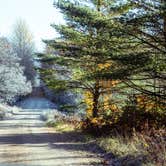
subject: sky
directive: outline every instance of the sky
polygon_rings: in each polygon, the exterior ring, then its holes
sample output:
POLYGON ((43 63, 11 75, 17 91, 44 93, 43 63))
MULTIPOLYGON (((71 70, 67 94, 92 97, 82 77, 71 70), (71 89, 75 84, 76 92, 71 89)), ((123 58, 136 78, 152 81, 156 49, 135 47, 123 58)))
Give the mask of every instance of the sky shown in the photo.
POLYGON ((13 27, 16 21, 21 18, 25 20, 29 27, 29 29, 32 33, 34 37, 35 44, 38 51, 42 51, 44 49, 44 45, 41 40, 44 39, 51 39, 56 37, 57 35, 55 31, 50 25, 51 24, 60 24, 64 22, 62 14, 56 9, 53 5, 54 0, 0 0, 0 36, 8 37, 11 35, 13 27))

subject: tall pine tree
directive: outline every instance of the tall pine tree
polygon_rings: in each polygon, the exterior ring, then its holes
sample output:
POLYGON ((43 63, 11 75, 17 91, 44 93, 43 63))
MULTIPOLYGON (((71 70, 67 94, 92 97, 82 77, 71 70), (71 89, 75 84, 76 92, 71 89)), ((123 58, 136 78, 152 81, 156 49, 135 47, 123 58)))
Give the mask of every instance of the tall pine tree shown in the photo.
POLYGON ((119 71, 119 59, 115 58, 122 52, 120 46, 120 45, 128 40, 124 34, 123 36, 119 30, 123 27, 119 24, 115 18, 129 10, 130 4, 123 4, 102 0, 90 1, 87 3, 76 3, 69 1, 64 1, 62 0, 55 3, 55 6, 58 7, 65 16, 66 21, 66 25, 51 25, 60 33, 61 37, 55 40, 49 41, 45 41, 48 45, 53 47, 54 49, 58 51, 59 56, 45 57, 43 61, 58 63, 69 68, 71 75, 70 79, 60 80, 52 79, 51 83, 54 87, 73 88, 79 88, 83 90, 88 94, 91 99, 89 104, 91 105, 91 117, 97 117, 100 109, 100 97, 106 93, 112 93, 114 87, 118 82, 118 80, 123 78, 130 74, 129 69, 122 73, 122 69, 119 71), (111 12, 111 6, 117 12, 111 12))

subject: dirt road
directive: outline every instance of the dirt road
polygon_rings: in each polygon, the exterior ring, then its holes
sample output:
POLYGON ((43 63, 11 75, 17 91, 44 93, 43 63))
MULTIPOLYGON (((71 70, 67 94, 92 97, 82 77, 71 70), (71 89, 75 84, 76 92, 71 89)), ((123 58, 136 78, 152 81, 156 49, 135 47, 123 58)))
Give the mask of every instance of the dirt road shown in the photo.
POLYGON ((60 133, 56 132, 53 128, 46 128, 44 122, 40 120, 40 116, 41 112, 34 112, 34 110, 23 110, 18 113, 14 115, 11 119, 0 121, 0 166, 77 166, 88 165, 103 165, 98 163, 100 162, 95 153, 97 147, 93 144, 88 144, 83 141, 78 135, 78 133, 60 133))

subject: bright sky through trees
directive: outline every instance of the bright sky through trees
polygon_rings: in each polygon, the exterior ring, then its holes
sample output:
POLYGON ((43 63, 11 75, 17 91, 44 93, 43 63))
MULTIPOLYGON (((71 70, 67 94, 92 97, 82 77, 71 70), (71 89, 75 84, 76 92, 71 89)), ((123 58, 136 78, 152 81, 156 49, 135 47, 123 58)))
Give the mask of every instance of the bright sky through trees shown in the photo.
POLYGON ((29 26, 29 28, 32 32, 34 36, 36 44, 36 46, 38 50, 42 50, 43 48, 43 44, 40 39, 49 39, 56 35, 55 31, 52 27, 48 26, 53 23, 62 23, 63 21, 62 17, 58 11, 53 6, 53 0, 0 0, 0 36, 7 36, 11 34, 13 26, 17 19, 21 18, 25 20, 29 26))

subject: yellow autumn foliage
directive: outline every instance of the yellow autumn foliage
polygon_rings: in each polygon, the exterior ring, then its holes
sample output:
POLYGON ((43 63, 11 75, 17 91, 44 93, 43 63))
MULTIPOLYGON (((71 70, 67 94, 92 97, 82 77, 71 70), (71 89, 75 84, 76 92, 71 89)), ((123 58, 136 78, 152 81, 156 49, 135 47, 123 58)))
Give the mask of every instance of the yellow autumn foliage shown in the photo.
MULTIPOLYGON (((109 109, 113 110, 117 110, 117 107, 115 105, 111 105, 110 107, 110 100, 111 94, 110 92, 111 88, 116 86, 119 82, 119 80, 102 79, 100 79, 99 82, 99 86, 107 91, 108 88, 108 93, 107 93, 102 96, 102 103, 101 103, 103 107, 101 110, 97 110, 99 111, 104 110, 109 110, 109 109)), ((91 118, 93 114, 93 96, 91 92, 87 91, 85 91, 84 94, 84 102, 86 103, 87 107, 86 111, 88 119, 89 118, 91 118)), ((104 63, 100 63, 96 66, 98 66, 98 70, 100 71, 109 69, 111 67, 112 63, 113 62, 109 61, 104 63)))
POLYGON ((109 99, 110 99, 109 95, 105 95, 103 98, 103 108, 104 110, 108 110, 109 108, 109 99))
POLYGON ((138 108, 142 108, 146 111, 150 111, 157 107, 159 106, 157 105, 159 104, 155 103, 155 101, 144 95, 137 95, 136 98, 137 106, 138 108))
POLYGON ((111 106, 110 104, 110 109, 113 111, 118 111, 118 107, 114 104, 112 104, 111 106))
POLYGON ((110 62, 108 63, 107 61, 106 63, 102 63, 98 64, 98 67, 99 71, 104 70, 110 68, 111 64, 110 62))
POLYGON ((119 82, 119 80, 109 80, 103 79, 99 81, 100 86, 104 88, 108 88, 115 87, 119 82))
POLYGON ((87 117, 91 117, 92 116, 93 102, 93 97, 92 93, 91 93, 88 91, 87 90, 84 94, 84 102, 86 103, 87 107, 86 111, 87 117))
MULTIPOLYGON (((115 86, 115 85, 120 82, 116 80, 100 80, 99 85, 100 86, 105 89, 108 89, 108 92, 102 95, 101 98, 103 100, 100 100, 100 105, 102 105, 102 109, 101 107, 100 110, 97 110, 100 112, 104 110, 105 111, 110 110, 114 111, 118 111, 118 109, 116 105, 110 103, 110 99, 112 95, 110 92, 111 87, 115 86)), ((87 106, 86 113, 88 118, 91 118, 93 114, 93 94, 89 91, 85 91, 84 94, 84 101, 87 106)))

